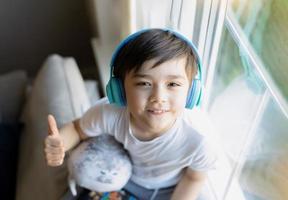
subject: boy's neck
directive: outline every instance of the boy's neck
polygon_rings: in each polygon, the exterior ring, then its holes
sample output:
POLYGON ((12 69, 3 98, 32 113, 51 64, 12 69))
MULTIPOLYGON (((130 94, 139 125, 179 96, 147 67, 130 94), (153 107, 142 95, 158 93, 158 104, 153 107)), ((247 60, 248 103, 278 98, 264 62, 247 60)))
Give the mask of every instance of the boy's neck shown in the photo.
POLYGON ((149 141, 161 136, 162 135, 166 133, 173 125, 174 123, 166 130, 161 131, 163 132, 155 132, 147 131, 147 130, 142 128, 138 126, 135 126, 135 122, 134 122, 133 118, 130 118, 130 126, 131 132, 135 138, 136 137, 138 140, 143 141, 149 141))
POLYGON ((136 137, 138 140, 143 141, 149 141, 154 139, 162 135, 164 133, 153 133, 145 131, 143 131, 135 127, 131 124, 131 132, 135 138, 136 137))

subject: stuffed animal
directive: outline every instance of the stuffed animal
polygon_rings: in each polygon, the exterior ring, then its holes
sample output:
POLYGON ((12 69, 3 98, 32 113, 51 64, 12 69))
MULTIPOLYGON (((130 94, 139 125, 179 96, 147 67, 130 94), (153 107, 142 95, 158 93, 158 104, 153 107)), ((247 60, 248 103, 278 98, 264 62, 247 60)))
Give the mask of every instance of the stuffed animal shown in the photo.
POLYGON ((76 184, 91 191, 104 192, 117 191, 124 187, 124 186, 128 181, 132 173, 132 165, 128 154, 120 143, 116 141, 113 137, 107 134, 102 134, 102 135, 88 139, 79 144, 71 153, 68 160, 69 181, 69 186, 71 191, 74 196, 77 194, 76 189, 76 184))

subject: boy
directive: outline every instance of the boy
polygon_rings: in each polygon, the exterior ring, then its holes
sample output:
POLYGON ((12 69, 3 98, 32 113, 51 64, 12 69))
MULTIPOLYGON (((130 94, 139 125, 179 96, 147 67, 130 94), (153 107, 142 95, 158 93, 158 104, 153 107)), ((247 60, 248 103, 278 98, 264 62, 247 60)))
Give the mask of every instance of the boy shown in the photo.
POLYGON ((46 162, 51 166, 57 166, 62 164, 66 151, 74 147, 82 140, 105 133, 110 134, 128 150, 133 164, 133 174, 125 189, 140 199, 155 199, 192 200, 197 198, 205 179, 205 172, 214 167, 215 157, 209 148, 204 137, 195 130, 189 120, 186 107, 191 107, 198 101, 198 97, 191 99, 191 95, 200 95, 195 93, 199 88, 200 83, 196 82, 195 77, 197 73, 202 73, 196 50, 190 42, 179 34, 169 30, 155 29, 149 29, 136 33, 129 37, 120 44, 113 55, 111 65, 111 78, 107 87, 107 93, 111 104, 104 100, 90 109, 79 119, 66 125, 59 131, 52 115, 48 116, 49 134, 45 141, 46 162))

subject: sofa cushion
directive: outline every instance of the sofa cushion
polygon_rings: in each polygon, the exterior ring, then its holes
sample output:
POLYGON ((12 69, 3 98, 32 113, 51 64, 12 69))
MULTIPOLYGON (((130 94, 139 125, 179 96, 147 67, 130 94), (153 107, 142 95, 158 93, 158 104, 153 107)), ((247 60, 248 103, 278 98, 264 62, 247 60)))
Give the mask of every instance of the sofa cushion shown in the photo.
POLYGON ((98 87, 98 82, 94 80, 85 80, 85 86, 87 91, 87 95, 88 94, 91 105, 92 106, 96 104, 100 98, 100 94, 98 89, 99 85, 98 87))
POLYGON ((8 73, 6 73, 0 76, 0 122, 5 123, 14 123, 18 121, 19 115, 24 102, 25 96, 25 91, 27 80, 27 76, 24 70, 16 70, 8 73))
POLYGON ((22 116, 22 120, 25 125, 24 131, 20 143, 20 147, 17 183, 17 189, 16 200, 32 200, 30 199, 52 200, 60 199, 63 194, 67 191, 67 176, 66 161, 62 166, 53 168, 46 165, 43 148, 44 139, 47 135, 47 115, 53 113, 60 127, 67 122, 79 117, 91 106, 87 95, 82 77, 75 61, 73 58, 63 58, 58 55, 50 55, 47 59, 36 77, 36 78, 22 116))

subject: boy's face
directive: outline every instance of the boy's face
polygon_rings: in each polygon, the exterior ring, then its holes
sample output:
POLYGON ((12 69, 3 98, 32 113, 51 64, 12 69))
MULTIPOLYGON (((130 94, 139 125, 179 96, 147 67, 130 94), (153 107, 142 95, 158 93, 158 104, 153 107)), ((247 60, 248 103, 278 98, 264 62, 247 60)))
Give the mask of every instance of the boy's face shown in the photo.
POLYGON ((139 136, 142 134, 148 136, 158 136, 169 129, 174 123, 176 119, 183 111, 185 107, 190 81, 186 73, 186 58, 178 58, 165 62, 158 66, 152 68, 154 61, 152 60, 145 62, 139 71, 136 74, 133 70, 127 74, 124 81, 124 85, 126 93, 127 106, 131 116, 130 116, 132 127, 139 136))

